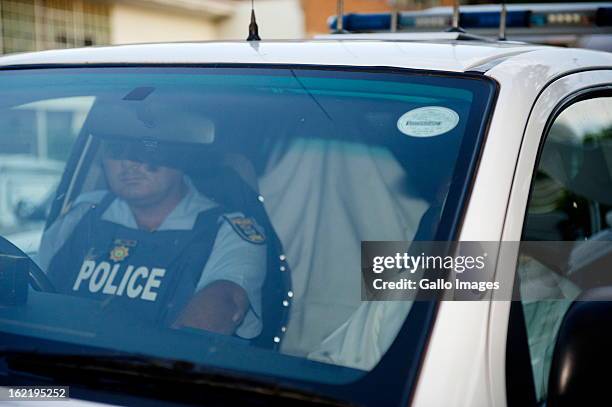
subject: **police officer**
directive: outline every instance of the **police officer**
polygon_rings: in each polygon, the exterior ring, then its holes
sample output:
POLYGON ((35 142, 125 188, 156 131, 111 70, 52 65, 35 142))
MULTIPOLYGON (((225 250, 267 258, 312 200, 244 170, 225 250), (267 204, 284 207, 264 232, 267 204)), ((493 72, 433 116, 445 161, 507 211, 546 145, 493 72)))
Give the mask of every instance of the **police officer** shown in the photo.
POLYGON ((227 213, 211 200, 197 191, 179 167, 181 156, 167 156, 154 144, 123 140, 105 140, 101 142, 102 162, 108 190, 85 193, 78 197, 70 210, 51 225, 42 238, 39 261, 59 292, 107 301, 122 312, 131 312, 143 320, 168 326, 197 328, 224 334, 236 334, 244 338, 254 338, 261 330, 261 292, 266 270, 266 236, 254 220, 239 213, 227 213))

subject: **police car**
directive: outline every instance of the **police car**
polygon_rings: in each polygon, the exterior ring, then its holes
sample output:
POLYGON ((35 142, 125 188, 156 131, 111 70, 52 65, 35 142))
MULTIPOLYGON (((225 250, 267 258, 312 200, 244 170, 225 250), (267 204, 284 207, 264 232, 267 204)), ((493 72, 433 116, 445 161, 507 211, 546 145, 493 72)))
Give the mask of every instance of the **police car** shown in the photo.
MULTIPOLYGON (((152 44, 49 51, 0 57, 0 132, 7 149, 20 138, 1 128, 25 105, 37 102, 51 106, 76 97, 90 101, 45 223, 40 251, 28 257, 5 238, 0 245, 0 381, 7 401, 34 397, 25 386, 69 386, 70 398, 109 404, 174 403, 229 405, 501 406, 603 404, 609 400, 604 372, 610 362, 610 311, 609 299, 607 271, 598 263, 608 251, 584 249, 579 243, 596 239, 605 243, 612 224, 612 54, 504 41, 484 41, 455 32, 432 34, 354 38, 344 35, 313 41, 266 41, 152 44), (362 242, 470 241, 513 242, 522 240, 570 243, 571 253, 554 257, 561 266, 537 254, 503 250, 489 255, 497 282, 515 289, 514 301, 494 295, 481 301, 422 300, 362 301, 362 242), (236 293, 211 309, 210 288, 224 285, 236 293), (596 273, 599 285, 583 283, 585 273, 596 273), (529 295, 532 287, 551 295, 529 295)), ((61 399, 57 392, 38 393, 61 399)))

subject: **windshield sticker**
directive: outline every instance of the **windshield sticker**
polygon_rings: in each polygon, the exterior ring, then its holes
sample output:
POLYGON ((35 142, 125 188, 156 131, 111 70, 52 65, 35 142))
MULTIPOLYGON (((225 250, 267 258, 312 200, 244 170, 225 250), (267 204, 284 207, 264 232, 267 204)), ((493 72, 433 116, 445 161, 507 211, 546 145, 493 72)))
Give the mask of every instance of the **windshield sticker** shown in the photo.
POLYGON ((459 115, 455 111, 445 107, 437 106, 428 106, 411 110, 405 113, 398 119, 397 126, 400 132, 409 136, 418 137, 434 137, 446 133, 456 127, 459 121, 459 115))

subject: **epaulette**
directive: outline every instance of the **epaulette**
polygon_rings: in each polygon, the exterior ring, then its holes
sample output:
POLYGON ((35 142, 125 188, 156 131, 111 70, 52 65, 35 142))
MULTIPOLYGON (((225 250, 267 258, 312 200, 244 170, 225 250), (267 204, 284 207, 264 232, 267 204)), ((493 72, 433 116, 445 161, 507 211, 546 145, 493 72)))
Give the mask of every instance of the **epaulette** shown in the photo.
POLYGON ((223 218, 225 218, 236 232, 242 239, 254 244, 265 244, 266 240, 265 234, 263 229, 253 218, 244 216, 240 214, 236 214, 232 215, 224 215, 223 218))

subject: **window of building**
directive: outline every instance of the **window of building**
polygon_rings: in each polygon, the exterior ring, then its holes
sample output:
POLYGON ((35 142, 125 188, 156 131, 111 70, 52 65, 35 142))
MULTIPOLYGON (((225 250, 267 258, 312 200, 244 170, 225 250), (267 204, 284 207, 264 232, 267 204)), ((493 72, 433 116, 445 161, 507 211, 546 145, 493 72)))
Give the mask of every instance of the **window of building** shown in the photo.
POLYGON ((110 31, 109 4, 101 2, 81 0, 0 0, 0 53, 7 53, 87 46, 110 43, 110 31))

